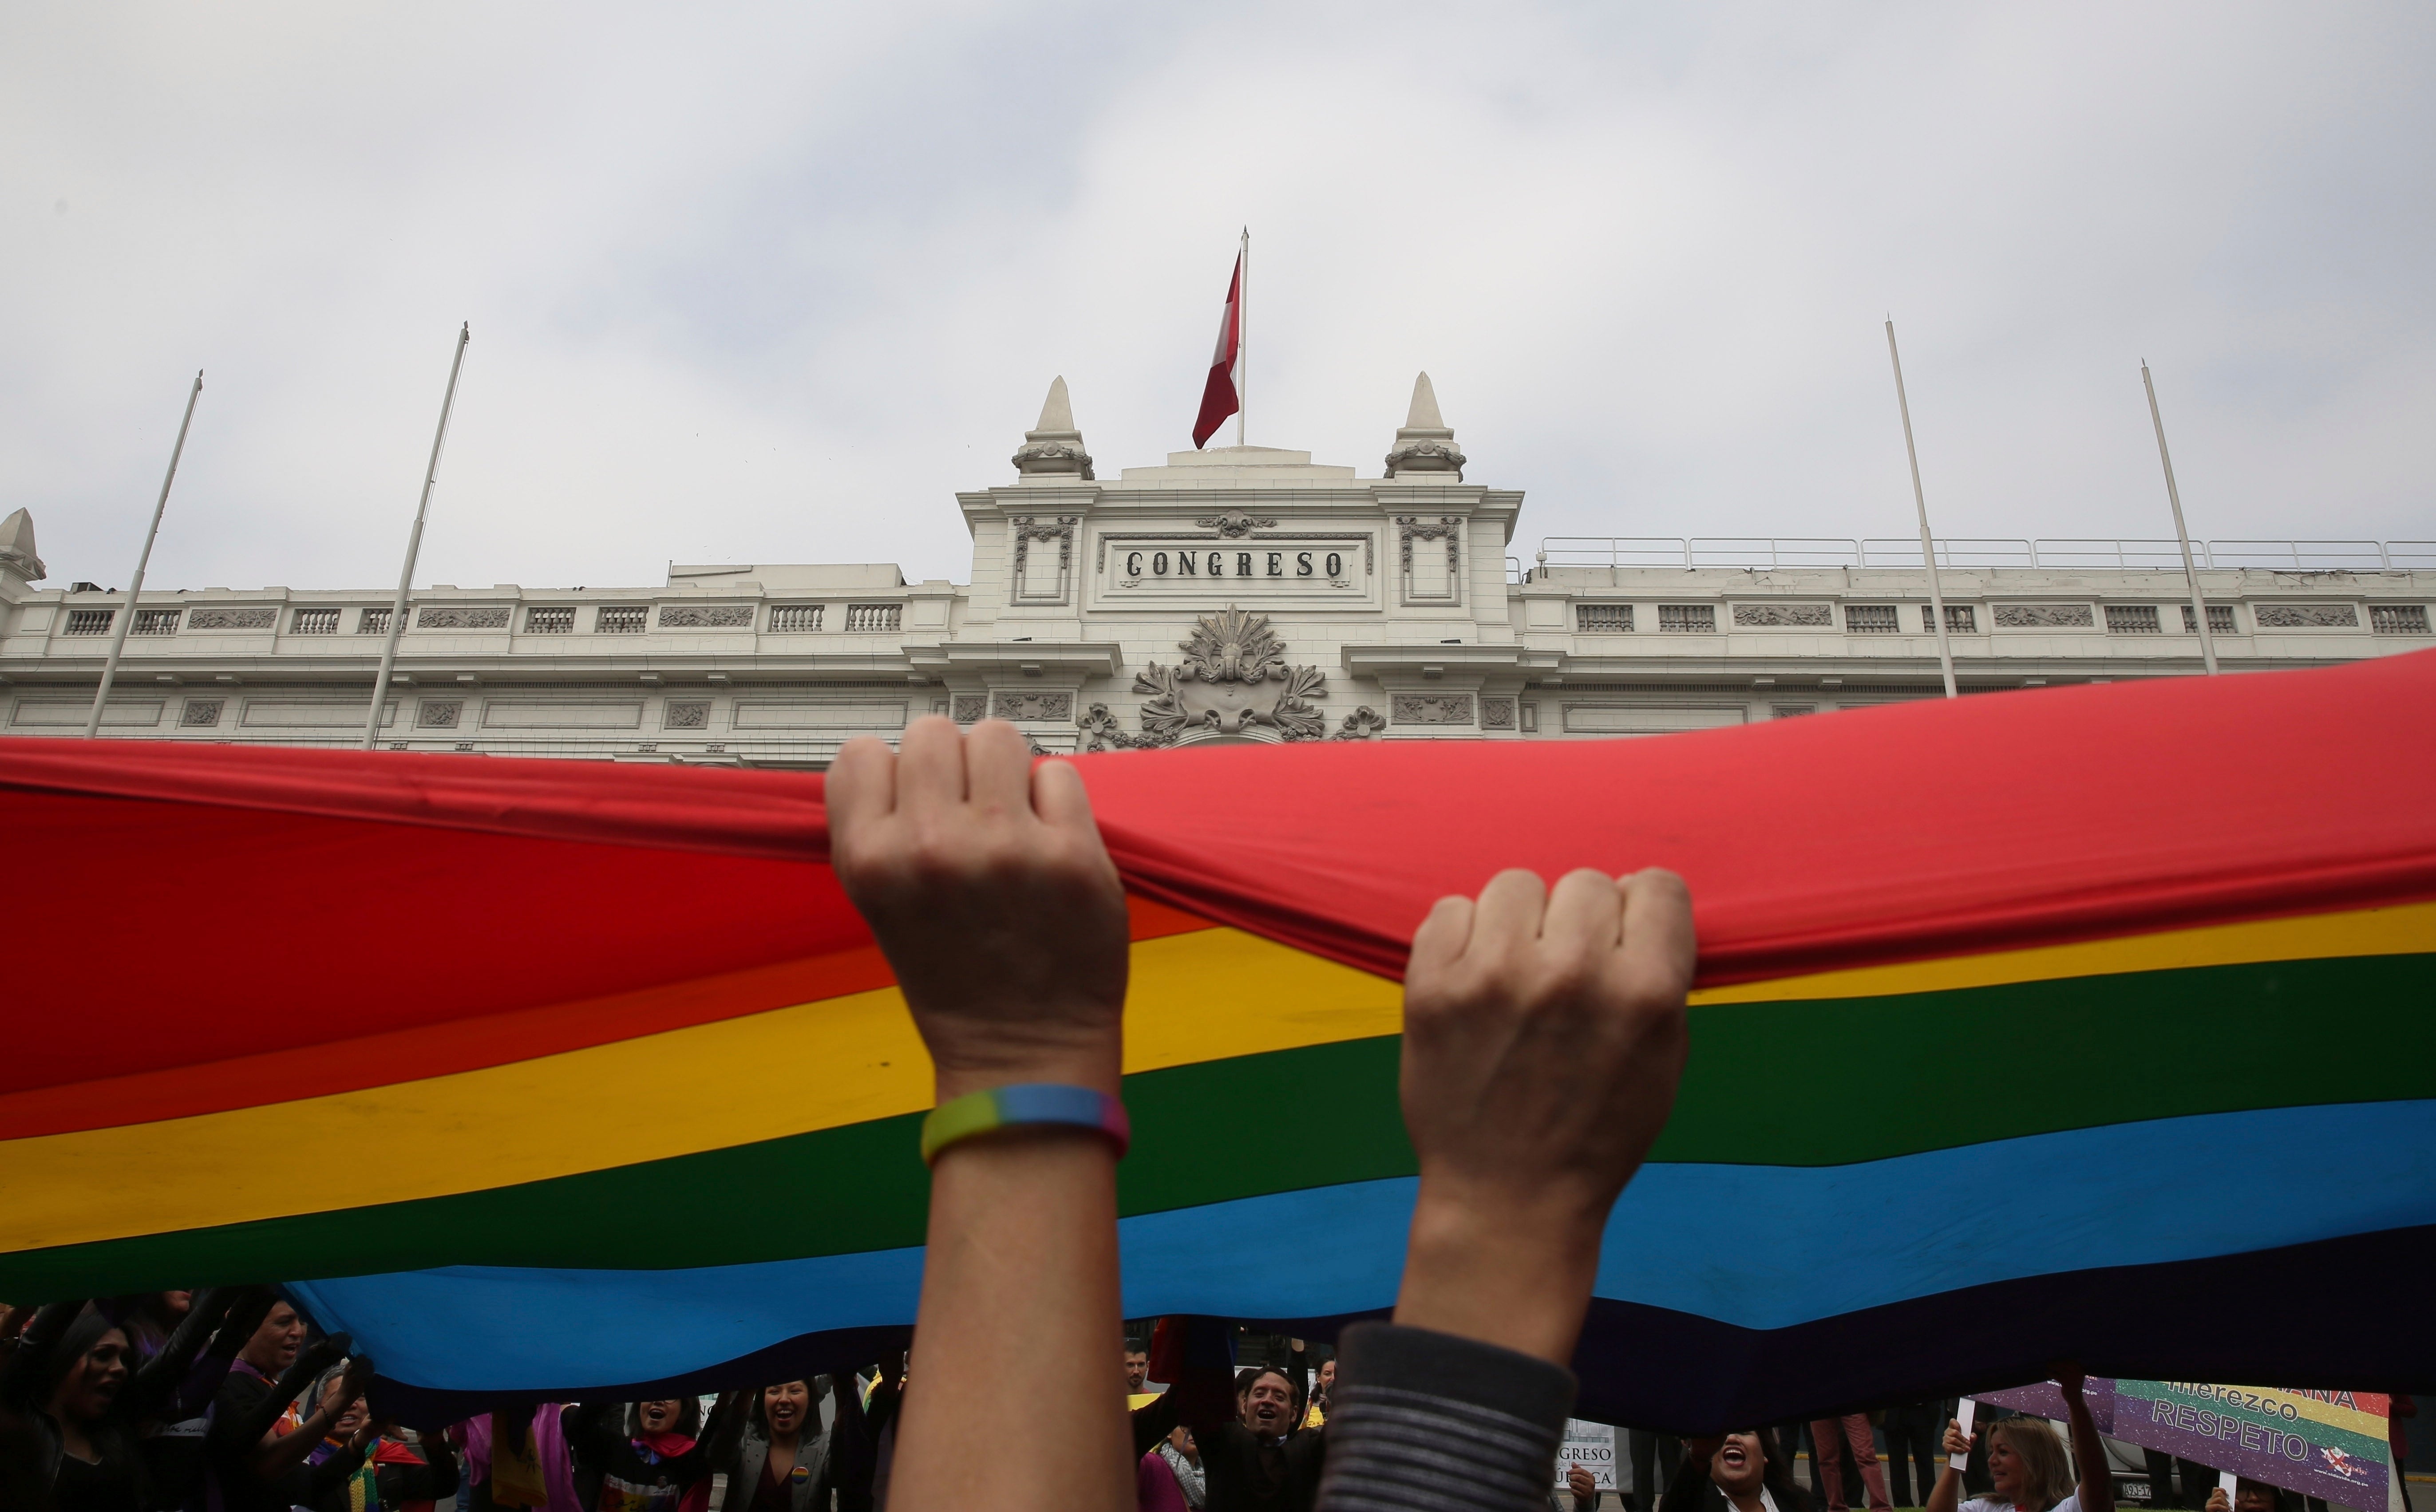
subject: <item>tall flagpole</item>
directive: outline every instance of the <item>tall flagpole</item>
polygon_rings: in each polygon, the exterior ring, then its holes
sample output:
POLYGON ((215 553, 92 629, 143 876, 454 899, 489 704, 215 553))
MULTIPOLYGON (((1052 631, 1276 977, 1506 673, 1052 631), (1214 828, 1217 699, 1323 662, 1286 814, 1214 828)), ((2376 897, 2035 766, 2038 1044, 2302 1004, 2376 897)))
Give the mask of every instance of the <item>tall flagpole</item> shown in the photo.
POLYGON ((1933 537, 1926 510, 1894 329, 1889 316, 1886 325, 1915 495, 1920 532, 1932 598, 1932 614, 1945 696, 1950 699, 1958 696, 1933 537))
POLYGON ((2195 562, 2175 479, 2152 378, 2144 357, 2141 369, 2158 444, 2191 600, 2191 610, 2197 628, 2206 673, 2213 677, 2219 669, 2201 587, 2197 579, 2195 562))
POLYGON ((198 370, 156 506, 129 589, 124 613, 120 616, 83 734, 88 739, 96 737, 130 630, 138 610, 139 598, 153 547, 202 384, 202 372, 198 370))
POLYGON ((461 326, 418 507, 398 587, 391 610, 387 633, 360 749, 371 752, 375 747, 407 611, 407 603, 449 419, 465 349, 470 339, 470 322, 461 326))
POLYGON ((1245 445, 1248 397, 1247 321, 1248 290, 1248 226, 1243 231, 1239 252, 1238 288, 1236 313, 1238 427, 1238 447, 1245 445))

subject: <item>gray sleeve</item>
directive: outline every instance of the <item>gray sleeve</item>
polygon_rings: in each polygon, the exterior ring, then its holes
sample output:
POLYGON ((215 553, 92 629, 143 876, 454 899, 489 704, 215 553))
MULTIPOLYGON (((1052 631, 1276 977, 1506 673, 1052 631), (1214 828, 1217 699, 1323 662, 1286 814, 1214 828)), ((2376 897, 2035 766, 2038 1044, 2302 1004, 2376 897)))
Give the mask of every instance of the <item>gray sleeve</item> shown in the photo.
POLYGON ((1546 1512, 1554 1481, 1554 1465, 1577 1386, 1572 1373, 1547 1362, 1486 1344, 1422 1330, 1372 1323, 1348 1327, 1341 1338, 1318 1512, 1546 1512))

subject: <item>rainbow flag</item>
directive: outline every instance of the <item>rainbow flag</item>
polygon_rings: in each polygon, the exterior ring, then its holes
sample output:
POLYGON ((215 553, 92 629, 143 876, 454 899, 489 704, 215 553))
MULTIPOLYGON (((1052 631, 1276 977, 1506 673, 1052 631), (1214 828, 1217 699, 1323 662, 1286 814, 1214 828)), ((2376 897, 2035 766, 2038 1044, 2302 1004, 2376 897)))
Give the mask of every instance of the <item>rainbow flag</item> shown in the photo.
MULTIPOLYGON (((1409 932, 1438 895, 1477 889, 1496 869, 1673 866, 1692 883, 1703 948, 1689 1069, 1672 1122, 1615 1212, 1580 1359, 1584 1416, 1689 1430, 2041 1376, 2061 1356, 2114 1376, 2431 1389, 2436 1332, 2423 1295, 2436 1246, 2436 652, 2330 669, 1984 696, 1630 742, 1388 742, 1111 754, 1079 760, 1134 904, 1126 1091, 1137 1137, 1120 1177, 1126 1312, 1269 1319, 1307 1330, 1392 1306, 1415 1175, 1396 1101, 1401 967, 1409 932)), ((434 1417, 500 1398, 671 1392, 846 1366, 904 1337, 916 1297, 927 1190, 915 1140, 930 1069, 884 963, 826 867, 820 778, 781 773, 66 740, 0 740, 0 827, 15 856, 0 1086, 0 1297, 48 1296, 274 1277, 375 1357, 389 1410, 434 1417)))

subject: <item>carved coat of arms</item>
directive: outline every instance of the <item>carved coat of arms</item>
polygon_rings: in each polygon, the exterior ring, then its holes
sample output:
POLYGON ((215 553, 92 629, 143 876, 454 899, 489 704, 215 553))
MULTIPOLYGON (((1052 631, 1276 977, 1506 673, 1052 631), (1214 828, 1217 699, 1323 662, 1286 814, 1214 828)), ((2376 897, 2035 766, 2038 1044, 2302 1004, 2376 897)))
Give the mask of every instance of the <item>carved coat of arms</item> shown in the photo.
POLYGON ((1135 679, 1135 691, 1152 695, 1140 710, 1141 735, 1123 734, 1105 705, 1094 705, 1082 721, 1091 750, 1171 745, 1225 736, 1285 741, 1319 739, 1326 734, 1325 715, 1311 700, 1325 688, 1325 675, 1315 667, 1287 665, 1284 644, 1265 616, 1231 606, 1219 613, 1198 617, 1190 638, 1179 645, 1184 658, 1172 668, 1151 661, 1135 679))

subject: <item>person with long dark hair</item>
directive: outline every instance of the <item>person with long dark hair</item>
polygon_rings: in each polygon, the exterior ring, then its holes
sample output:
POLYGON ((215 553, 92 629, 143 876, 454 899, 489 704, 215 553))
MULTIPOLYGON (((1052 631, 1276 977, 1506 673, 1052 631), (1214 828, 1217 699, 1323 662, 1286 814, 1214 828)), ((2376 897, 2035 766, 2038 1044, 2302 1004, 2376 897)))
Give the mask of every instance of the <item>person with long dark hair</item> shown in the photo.
POLYGON ((39 1446, 36 1473, 55 1512, 148 1512, 150 1497, 138 1440, 116 1406, 129 1379, 131 1349, 124 1330, 95 1308, 80 1303, 63 1316, 36 1317, 9 1363, 7 1383, 11 1405, 23 1412, 39 1446))
POLYGON ((722 1395, 705 1430, 697 1399, 691 1398, 645 1400, 630 1404, 583 1402, 566 1417, 567 1442, 579 1468, 600 1478, 594 1512, 706 1512, 712 1465, 709 1446, 740 1393, 722 1395))
POLYGON ((1757 1427, 1733 1431, 1719 1437, 1689 1440, 1681 1466, 1658 1506, 1658 1512, 1810 1512, 1811 1500, 1793 1481, 1791 1465, 1784 1459, 1778 1435, 1757 1427))
POLYGON ((728 1415, 731 1425, 711 1447, 711 1461, 724 1474, 724 1492, 715 1512, 826 1512, 835 1484, 832 1434, 820 1421, 819 1403, 832 1389, 827 1376, 774 1383, 752 1395, 746 1412, 728 1415))

